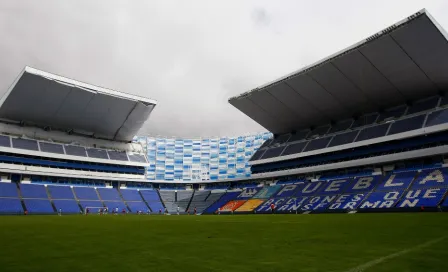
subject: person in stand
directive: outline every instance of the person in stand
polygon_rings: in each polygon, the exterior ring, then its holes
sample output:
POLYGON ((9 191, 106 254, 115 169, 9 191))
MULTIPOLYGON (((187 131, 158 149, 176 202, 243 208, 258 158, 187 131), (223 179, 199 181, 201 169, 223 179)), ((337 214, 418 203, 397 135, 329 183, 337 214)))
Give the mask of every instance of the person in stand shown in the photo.
POLYGON ((275 211, 275 206, 272 202, 271 206, 270 204, 271 212, 273 215, 275 211))
POLYGON ((59 208, 58 213, 59 216, 63 215, 62 214, 62 210, 63 209, 59 208))

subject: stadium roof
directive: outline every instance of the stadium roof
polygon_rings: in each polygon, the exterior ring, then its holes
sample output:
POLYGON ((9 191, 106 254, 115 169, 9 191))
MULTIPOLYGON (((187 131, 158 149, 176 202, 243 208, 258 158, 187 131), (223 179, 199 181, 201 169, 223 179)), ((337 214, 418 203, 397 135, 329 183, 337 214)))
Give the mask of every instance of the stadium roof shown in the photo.
POLYGON ((407 18, 334 55, 270 83, 228 100, 231 104, 270 131, 276 134, 286 133, 308 127, 321 125, 338 120, 347 119, 365 113, 382 110, 382 109, 443 92, 448 90, 448 48, 447 35, 426 10, 422 10, 407 18))
POLYGON ((118 141, 131 141, 147 119, 155 106, 157 102, 154 100, 99 87, 80 82, 28 67, 25 68, 10 88, 0 100, 0 118, 6 120, 70 131, 99 138, 118 141))

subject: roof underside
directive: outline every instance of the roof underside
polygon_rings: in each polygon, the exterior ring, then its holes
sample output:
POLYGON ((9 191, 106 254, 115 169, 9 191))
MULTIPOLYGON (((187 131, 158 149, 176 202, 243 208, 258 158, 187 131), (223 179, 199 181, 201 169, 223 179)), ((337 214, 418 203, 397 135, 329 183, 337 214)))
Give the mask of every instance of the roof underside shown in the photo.
POLYGON ((236 97, 229 99, 230 103, 271 132, 279 134, 349 118, 365 113, 377 111, 417 99, 448 91, 448 43, 445 33, 425 10, 421 11, 349 48, 326 59, 276 81, 236 97))
POLYGON ((13 121, 23 122, 34 125, 50 127, 56 129, 71 131, 82 134, 115 141, 131 141, 133 137, 143 125, 156 105, 156 101, 149 99, 102 88, 54 75, 28 67, 26 67, 19 77, 0 101, 0 118, 13 121))

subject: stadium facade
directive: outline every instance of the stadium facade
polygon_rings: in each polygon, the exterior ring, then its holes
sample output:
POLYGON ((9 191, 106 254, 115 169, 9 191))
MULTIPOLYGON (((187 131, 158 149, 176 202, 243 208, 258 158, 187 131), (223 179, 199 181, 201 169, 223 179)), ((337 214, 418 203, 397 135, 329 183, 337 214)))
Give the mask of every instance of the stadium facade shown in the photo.
POLYGON ((317 63, 229 100, 231 104, 271 132, 274 136, 257 148, 269 134, 232 138, 186 140, 142 137, 133 138, 158 103, 154 100, 121 93, 50 74, 27 67, 0 101, 0 214, 53 213, 60 209, 74 213, 86 211, 88 207, 105 207, 126 212, 171 213, 196 211, 200 213, 297 213, 403 211, 448 211, 448 74, 448 36, 427 11, 422 10, 350 47, 317 63))
POLYGON ((249 160, 258 149, 264 142, 272 137, 272 133, 266 132, 248 136, 193 139, 189 139, 150 137, 136 137, 135 140, 142 144, 147 153, 149 165, 147 169, 147 178, 151 181, 179 181, 192 182, 225 180, 237 178, 246 178, 250 177, 250 167, 249 160))

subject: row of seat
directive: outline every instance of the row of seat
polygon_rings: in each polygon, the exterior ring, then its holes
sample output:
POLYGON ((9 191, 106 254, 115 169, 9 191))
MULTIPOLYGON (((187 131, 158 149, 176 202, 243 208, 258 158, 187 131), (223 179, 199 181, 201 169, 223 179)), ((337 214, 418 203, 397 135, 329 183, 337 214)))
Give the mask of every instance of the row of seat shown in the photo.
POLYGON ((36 140, 17 138, 11 138, 5 135, 0 135, 0 146, 5 147, 10 147, 29 150, 46 152, 56 154, 63 154, 75 156, 114 160, 125 161, 138 162, 147 163, 146 159, 144 155, 136 154, 128 154, 124 151, 118 151, 108 150, 93 148, 86 148, 81 146, 69 145, 65 145, 53 143, 37 141, 36 140))
POLYGON ((121 211, 124 209, 132 212, 139 211, 148 211, 148 207, 153 212, 158 213, 165 210, 171 213, 176 213, 179 206, 181 212, 186 212, 191 201, 190 209, 193 211, 194 207, 199 214, 206 208, 220 198, 223 193, 218 193, 210 191, 167 191, 145 190, 125 189, 117 190, 113 188, 76 187, 51 185, 21 184, 0 182, 0 213, 23 213, 22 200, 26 208, 29 213, 53 213, 60 209, 65 213, 79 213, 87 207, 106 207, 111 211, 117 208, 121 211))
MULTIPOLYGON (((316 131, 299 132, 293 135, 289 134, 279 136, 275 139, 266 142, 254 155, 251 160, 267 159, 275 157, 288 155, 317 150, 372 139, 414 130, 424 127, 434 126, 448 122, 448 109, 441 109, 428 113, 424 113, 414 116, 408 117, 391 122, 380 123, 376 124, 375 122, 382 122, 390 118, 396 118, 401 117, 403 109, 390 111, 388 116, 377 115, 366 124, 371 126, 360 129, 359 126, 353 126, 354 121, 345 121, 349 125, 340 126, 338 130, 332 130, 329 126, 324 129, 316 129, 316 131), (335 134, 331 136, 327 136, 327 134, 335 134), (309 135, 313 135, 310 140, 309 135), (285 143, 289 144, 283 145, 285 143)), ((416 114, 412 111, 407 114, 416 114)))
POLYGON ((23 209, 20 197, 21 197, 26 208, 29 213, 52 213, 60 209, 66 213, 80 213, 80 206, 84 210, 87 206, 94 207, 107 207, 111 210, 117 208, 121 211, 123 209, 133 212, 140 211, 147 211, 149 207, 153 212, 163 210, 163 206, 157 192, 152 190, 144 190, 140 191, 129 189, 122 189, 119 193, 116 189, 110 188, 76 187, 50 185, 46 186, 31 184, 21 184, 0 182, 0 213, 23 213, 23 209))
POLYGON ((401 210, 421 208, 427 208, 448 207, 448 199, 444 199, 448 190, 448 171, 445 167, 418 171, 413 171, 394 173, 384 177, 380 175, 313 182, 305 181, 296 181, 295 184, 280 185, 252 188, 248 188, 240 192, 228 192, 218 201, 207 209, 204 213, 229 212, 251 212, 262 213, 271 211, 271 204, 274 204, 276 211, 285 213, 294 212, 304 213, 360 210, 365 211, 373 209, 397 209, 401 210))

